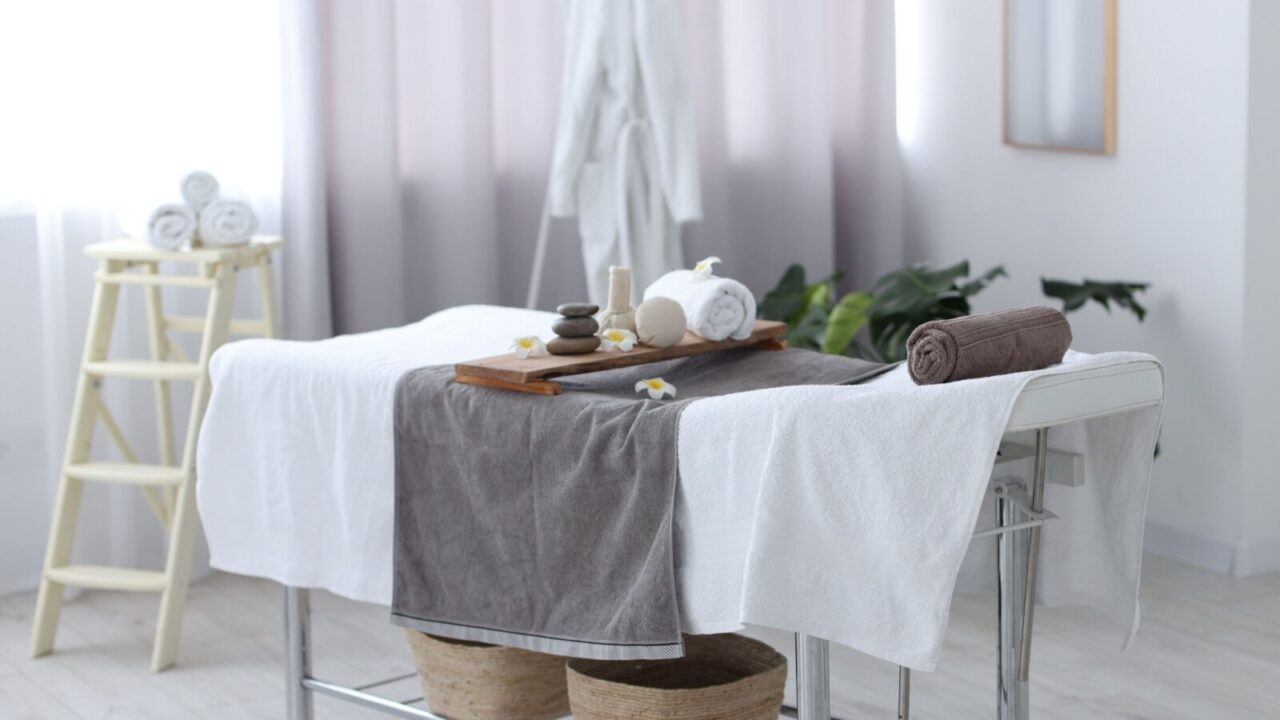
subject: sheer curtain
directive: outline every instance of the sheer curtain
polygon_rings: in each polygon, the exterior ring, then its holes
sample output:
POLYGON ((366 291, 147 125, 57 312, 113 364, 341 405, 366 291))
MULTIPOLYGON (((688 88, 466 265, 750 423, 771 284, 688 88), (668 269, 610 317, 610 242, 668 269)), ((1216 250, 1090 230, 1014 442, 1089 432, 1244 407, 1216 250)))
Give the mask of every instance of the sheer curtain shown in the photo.
MULTIPOLYGON (((220 177, 226 195, 248 199, 260 215, 265 232, 279 232, 281 169, 280 25, 276 5, 255 0, 121 0, 117 2, 45 0, 0 5, 0 244, 7 260, 0 268, 0 329, 6 342, 0 360, 0 480, 7 494, 0 506, 0 592, 34 586, 42 562, 74 384, 86 326, 94 263, 81 254, 85 245, 140 231, 150 210, 159 203, 180 200, 177 184, 185 172, 201 167, 220 177)), ((76 554, 87 561, 160 567, 164 549, 162 532, 136 489, 90 486, 84 506, 76 554)), ((108 382, 108 402, 141 454, 155 451, 150 383, 108 382)), ((112 346, 113 355, 143 357, 147 352, 142 297, 125 289, 112 346)), ((193 310, 202 299, 179 291, 164 298, 169 305, 193 310)), ((252 311, 255 300, 245 291, 240 298, 241 311, 252 311)), ((94 450, 110 454, 110 442, 97 436, 94 450)), ((186 418, 181 403, 174 417, 186 418)))
MULTIPOLYGON (((292 63, 317 65, 334 325, 340 331, 359 331, 415 320, 439 308, 470 301, 522 305, 533 253, 557 113, 563 40, 561 1, 394 0, 386 3, 298 0, 291 11, 314 19, 319 38, 312 55, 290 55, 292 63)), ((726 261, 719 269, 762 293, 794 261, 815 273, 830 273, 838 260, 855 257, 861 211, 849 190, 858 183, 856 168, 867 120, 859 96, 871 62, 883 62, 883 43, 867 43, 890 7, 876 10, 874 0, 692 0, 681 4, 699 119, 705 220, 685 227, 685 257, 718 255, 726 261), (881 50, 879 61, 863 49, 881 50)), ((574 220, 554 222, 541 301, 545 306, 586 297, 574 220)))
MULTIPOLYGON (((283 232, 289 240, 278 267, 286 335, 303 339, 406 323, 449 305, 472 302, 520 305, 526 292, 558 108, 563 38, 561 0, 500 1, 190 0, 43 0, 0 5, 0 242, 9 262, 0 264, 0 401, 0 481, 9 493, 0 507, 0 592, 33 586, 40 566, 87 313, 93 266, 81 253, 84 245, 137 229, 152 206, 178 198, 176 183, 185 172, 199 167, 217 174, 229 194, 249 199, 261 216, 263 232, 283 232)), ((875 0, 690 0, 681 5, 699 119, 705 218, 684 230, 686 258, 721 255, 724 270, 763 293, 792 261, 819 275, 839 266, 861 281, 900 258, 891 237, 897 212, 892 178, 872 175, 862 167, 892 167, 881 155, 897 153, 892 130, 892 6, 875 0)), ((94 487, 86 500, 79 552, 87 561, 158 566, 162 536, 135 491, 94 487)), ((541 302, 546 306, 586 296, 575 222, 554 222, 541 302)), ((154 451, 149 387, 112 387, 108 401, 142 452, 154 451)), ((141 298, 126 294, 112 347, 117 355, 146 353, 141 298)), ((253 311, 254 297, 241 292, 240 311, 253 311)), ((170 306, 197 300, 168 296, 170 306)))

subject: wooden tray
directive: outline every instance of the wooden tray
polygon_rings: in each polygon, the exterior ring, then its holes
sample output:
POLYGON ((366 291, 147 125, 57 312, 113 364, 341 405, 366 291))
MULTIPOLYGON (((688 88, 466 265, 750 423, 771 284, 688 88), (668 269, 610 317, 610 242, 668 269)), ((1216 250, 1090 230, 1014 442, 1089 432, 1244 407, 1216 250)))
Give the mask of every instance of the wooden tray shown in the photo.
POLYGON ((659 348, 638 344, 629 352, 597 350, 589 354, 521 359, 509 353, 455 364, 455 377, 459 383, 545 395, 558 395, 562 386, 549 378, 627 367, 740 347, 755 346, 770 350, 782 350, 787 346, 781 339, 786 333, 785 322, 757 320, 751 336, 744 340, 709 341, 689 332, 673 347, 659 348))

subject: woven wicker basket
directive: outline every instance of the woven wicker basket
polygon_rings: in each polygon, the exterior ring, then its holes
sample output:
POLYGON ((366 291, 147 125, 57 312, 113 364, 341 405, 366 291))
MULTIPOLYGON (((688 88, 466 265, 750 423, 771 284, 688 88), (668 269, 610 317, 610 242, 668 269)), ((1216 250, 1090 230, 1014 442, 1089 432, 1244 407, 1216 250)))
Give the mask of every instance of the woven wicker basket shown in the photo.
POLYGON ((547 720, 568 716, 569 706, 566 685, 565 658, 512 648, 443 638, 414 631, 406 631, 424 693, 432 712, 457 720, 547 720))
POLYGON ((570 705, 575 720, 776 720, 783 698, 787 669, 786 658, 763 643, 734 634, 685 636, 686 657, 667 661, 614 662, 574 659, 569 661, 567 673, 570 705))

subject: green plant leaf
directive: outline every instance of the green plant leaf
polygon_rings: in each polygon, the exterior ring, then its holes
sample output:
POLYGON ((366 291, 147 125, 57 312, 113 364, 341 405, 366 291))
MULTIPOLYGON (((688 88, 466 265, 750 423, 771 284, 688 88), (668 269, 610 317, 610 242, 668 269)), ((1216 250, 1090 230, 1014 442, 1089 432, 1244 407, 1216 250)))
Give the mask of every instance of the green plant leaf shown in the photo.
POLYGON ((966 295, 947 295, 939 297, 936 306, 933 310, 933 316, 929 319, 950 319, 965 316, 971 314, 971 308, 966 295))
POLYGON ((820 282, 829 283, 833 288, 844 278, 845 274, 842 270, 837 270, 820 282))
POLYGON ((761 300, 759 316, 766 319, 783 320, 788 324, 787 340, 795 347, 834 353, 853 352, 860 356, 891 362, 905 358, 905 341, 918 325, 935 319, 949 319, 969 314, 971 297, 983 291, 996 279, 1008 276, 1003 266, 995 266, 976 278, 968 279, 971 264, 966 260, 936 270, 924 264, 913 265, 884 275, 875 284, 872 292, 856 292, 845 295, 831 308, 836 284, 842 275, 838 272, 819 282, 806 285, 804 269, 797 265, 789 267, 777 286, 761 300), (863 326, 868 330, 865 344, 854 341, 863 326))
POLYGON ((1112 302, 1134 314, 1140 322, 1145 319, 1146 309, 1134 296, 1138 293, 1144 292, 1150 287, 1149 283, 1126 281, 1100 281, 1085 279, 1080 283, 1042 277, 1042 291, 1045 296, 1063 301, 1063 313, 1079 309, 1092 299, 1110 312, 1112 302))
POLYGON ((1069 312, 1082 307, 1089 298, 1089 294, 1084 285, 1058 280, 1053 280, 1042 278, 1042 293, 1048 297, 1059 299, 1063 302, 1063 312, 1069 312))
POLYGON ((970 314, 969 298, 985 289, 996 278, 1008 276, 1002 266, 996 266, 977 278, 964 282, 971 268, 967 260, 936 270, 924 265, 915 265, 883 275, 874 287, 874 301, 869 310, 868 334, 875 353, 887 363, 905 358, 905 343, 911 332, 922 323, 937 319, 948 319, 970 314))
POLYGON ((867 313, 874 301, 874 297, 871 293, 860 291, 846 294, 836 304, 832 310, 828 319, 822 345, 822 352, 832 354, 844 354, 856 334, 870 320, 867 313))
POLYGON ((873 345, 878 356, 885 362, 897 362, 906 358, 906 340, 918 324, 903 318, 893 318, 883 324, 877 337, 873 339, 873 345))
POLYGON ((902 292, 910 294, 926 293, 935 294, 953 287, 957 279, 967 276, 969 272, 969 262, 965 260, 952 266, 933 271, 925 264, 912 265, 897 271, 887 273, 878 280, 875 289, 878 298, 883 292, 902 292))
POLYGON ((805 270, 798 264, 792 264, 784 273, 777 286, 768 292, 761 301, 758 308, 758 317, 770 320, 785 321, 803 311, 806 297, 805 270))
POLYGON ((937 294, 954 288, 959 279, 968 276, 971 267, 967 259, 949 267, 933 271, 924 266, 919 266, 919 277, 930 292, 937 294))
POLYGON ((915 315, 928 314, 928 309, 935 304, 939 296, 959 293, 955 280, 968 275, 969 265, 966 260, 952 266, 938 270, 932 270, 924 265, 915 265, 883 275, 874 286, 875 311, 882 314, 896 314, 915 315))
MULTIPOLYGON (((802 336, 807 337, 817 332, 814 326, 821 321, 825 322, 825 315, 828 309, 830 289, 825 283, 818 283, 807 287, 804 291, 800 308, 785 319, 790 333, 796 333, 798 339, 802 336), (804 328, 797 330, 803 324, 804 328)), ((817 341, 800 340, 806 349, 817 349, 813 345, 821 342, 820 333, 817 341)))
POLYGON ((873 309, 869 322, 869 333, 872 347, 877 355, 885 362, 895 362, 901 359, 904 348, 895 347, 894 340, 896 330, 900 327, 912 325, 909 316, 904 314, 893 314, 887 315, 877 314, 873 309))
POLYGON ((832 290, 832 286, 829 281, 824 281, 807 287, 805 294, 804 310, 807 314, 808 309, 814 306, 820 306, 825 309, 829 307, 832 290))
POLYGON ((966 298, 976 294, 984 289, 994 280, 1000 277, 1008 277, 1007 273, 1002 265, 997 265, 989 270, 981 276, 961 286, 960 287, 960 294, 966 298))
POLYGON ((795 322, 789 325, 788 333, 786 339, 794 348, 812 350, 819 350, 822 345, 830 312, 824 303, 813 303, 808 305, 801 317, 797 318, 795 322))

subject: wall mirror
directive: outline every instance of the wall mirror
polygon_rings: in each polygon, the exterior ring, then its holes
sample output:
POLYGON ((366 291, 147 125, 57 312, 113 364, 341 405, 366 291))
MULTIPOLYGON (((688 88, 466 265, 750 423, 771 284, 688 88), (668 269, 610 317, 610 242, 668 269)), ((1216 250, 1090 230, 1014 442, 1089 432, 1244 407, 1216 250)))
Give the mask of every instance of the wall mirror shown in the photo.
POLYGON ((1114 154, 1116 141, 1116 0, 1005 0, 1004 25, 1004 142, 1010 146, 1104 154, 1114 154))

